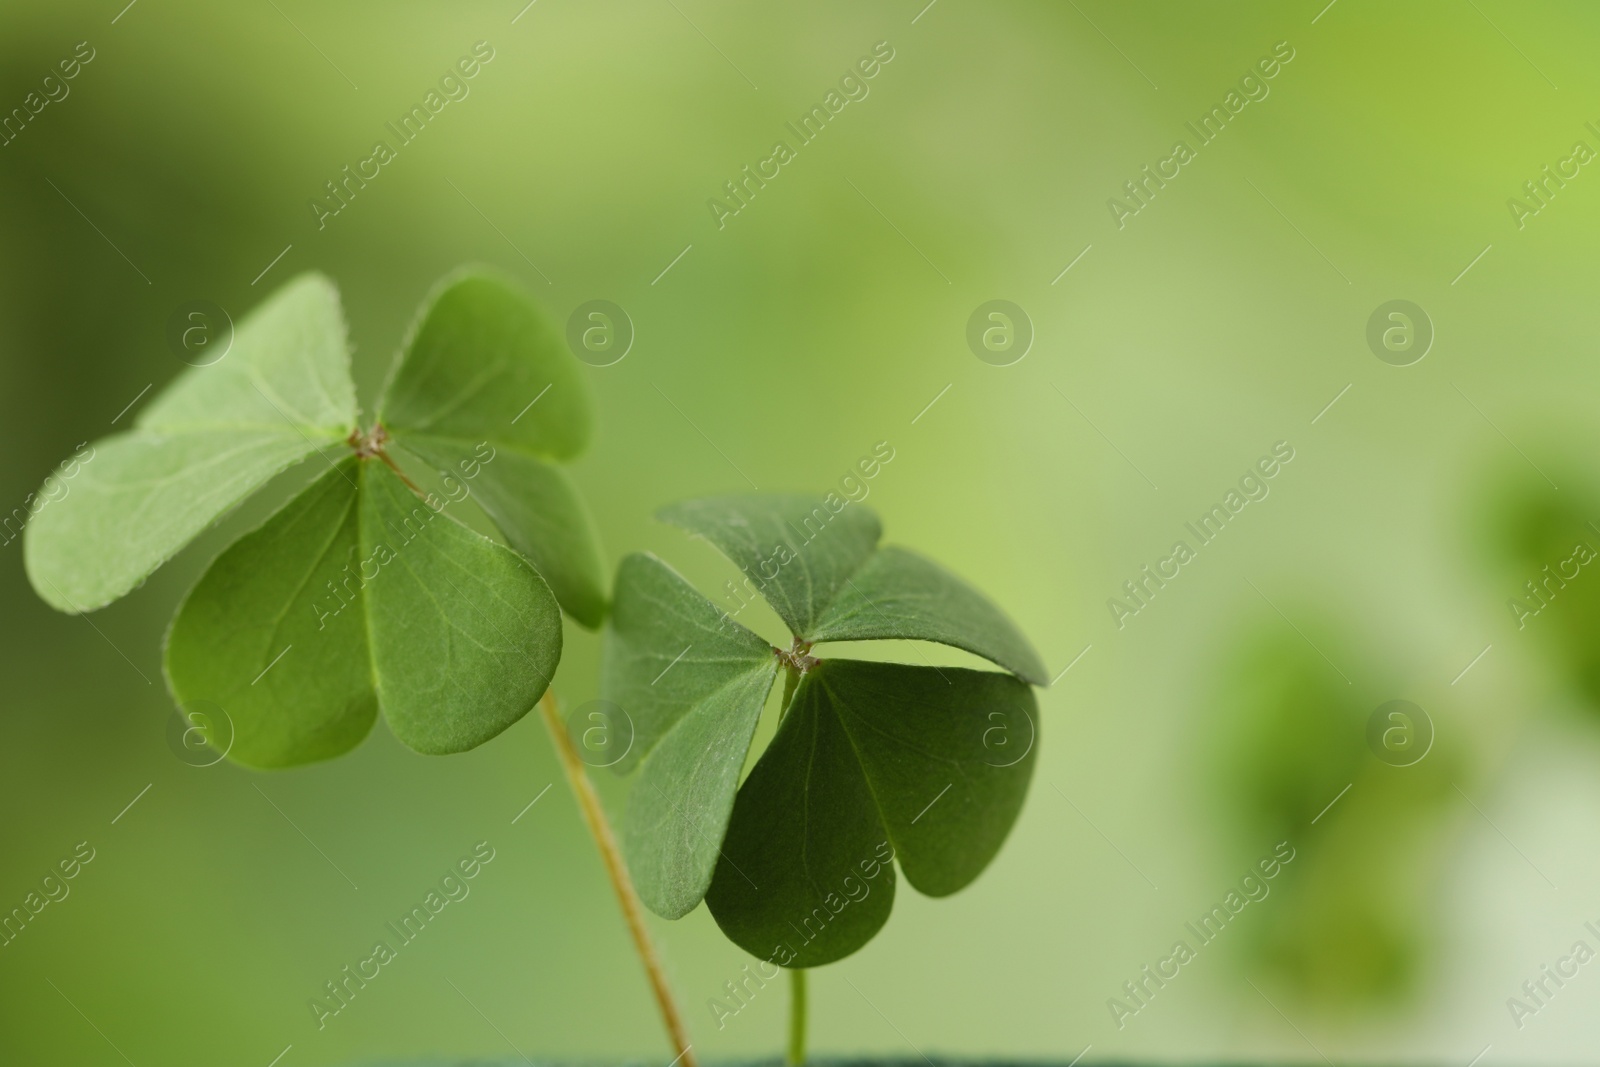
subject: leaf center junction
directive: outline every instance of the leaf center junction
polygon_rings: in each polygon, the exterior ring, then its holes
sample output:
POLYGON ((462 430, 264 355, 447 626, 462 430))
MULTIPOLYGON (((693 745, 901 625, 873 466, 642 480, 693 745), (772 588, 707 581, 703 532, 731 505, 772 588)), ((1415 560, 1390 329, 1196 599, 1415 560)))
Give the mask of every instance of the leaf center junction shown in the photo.
POLYGON ((375 423, 370 429, 364 432, 356 427, 345 440, 359 458, 368 459, 384 455, 384 447, 390 439, 388 432, 381 423, 375 423))
POLYGON ((820 665, 821 660, 810 655, 811 643, 795 635, 791 647, 786 650, 773 646, 773 653, 785 666, 795 673, 803 674, 820 665))

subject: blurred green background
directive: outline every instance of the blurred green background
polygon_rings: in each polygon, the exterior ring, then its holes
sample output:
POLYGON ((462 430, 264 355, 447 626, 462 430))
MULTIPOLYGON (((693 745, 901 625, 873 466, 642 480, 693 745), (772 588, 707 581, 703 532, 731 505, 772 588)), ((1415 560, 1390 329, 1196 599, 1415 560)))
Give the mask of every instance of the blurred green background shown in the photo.
MULTIPOLYGON (((1506 203, 1583 141, 1600 149, 1600 9, 1578 4, 1309 2, 1235 5, 970 2, 768 5, 692 1, 340 4, 111 1, 7 5, 0 15, 0 109, 17 108, 82 40, 95 58, 0 151, 0 504, 20 508, 51 467, 182 368, 163 337, 172 310, 201 297, 240 315, 299 270, 322 269, 341 285, 368 403, 429 283, 463 261, 488 261, 522 278, 558 325, 590 298, 625 307, 638 337, 620 364, 585 369, 599 412, 598 444, 575 468, 611 556, 652 548, 710 589, 732 573, 709 549, 651 521, 660 504, 721 491, 826 489, 881 440, 896 450, 870 495, 888 531, 975 581, 1019 620, 1060 679, 1042 695, 1041 760, 1028 808, 999 859, 971 889, 938 903, 904 889, 889 927, 861 953, 812 975, 815 1049, 1104 1058, 1556 1062, 1593 1060, 1600 977, 1586 967, 1518 1026, 1506 1002, 1600 923, 1599 579, 1586 568, 1522 625, 1506 603, 1583 542, 1600 549, 1594 477, 1599 179, 1583 166, 1520 230, 1506 203), (1297 857, 1218 939, 1119 1029, 1106 1005, 1282 840, 1297 857), (322 230, 308 204, 480 40, 495 59, 322 230), (1107 605, 1280 440, 1296 458, 1121 630, 1107 605), (881 41, 895 58, 721 230, 706 204, 881 41), (1282 41, 1294 59, 1123 228, 1106 207, 1282 41), (967 317, 996 297, 1023 307, 1037 336, 1020 363, 989 366, 966 347, 967 317), (1367 348, 1367 318, 1393 298, 1424 307, 1437 335, 1420 363, 1392 367, 1367 348), (1421 763, 1392 767, 1366 744, 1368 716, 1391 698, 1422 706, 1437 736, 1421 763)), ((168 749, 158 646, 174 605, 213 555, 308 475, 293 471, 121 602, 84 620, 51 613, 27 588, 18 540, 0 548, 0 910, 14 907, 82 840, 96 858, 0 955, 0 1063, 220 1064, 331 1064, 410 1053, 669 1059, 615 905, 535 715, 470 755, 412 755, 379 727, 349 758, 279 774, 187 766, 168 749), (463 900, 321 1032, 306 1003, 479 840, 497 853, 463 900)), ((703 1059, 777 1053, 786 994, 771 987, 719 1030, 706 1004, 746 961, 702 910, 656 930, 703 1059)), ((570 708, 594 696, 599 639, 572 628, 556 688, 570 708)), ((598 774, 613 811, 627 784, 598 774)))

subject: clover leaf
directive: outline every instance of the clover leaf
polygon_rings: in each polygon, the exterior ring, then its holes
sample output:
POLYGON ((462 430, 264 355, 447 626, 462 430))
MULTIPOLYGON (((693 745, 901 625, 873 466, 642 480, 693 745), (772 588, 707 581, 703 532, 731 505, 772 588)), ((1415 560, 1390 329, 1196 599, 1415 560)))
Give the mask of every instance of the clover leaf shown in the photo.
POLYGON ((444 753, 470 750, 521 718, 545 691, 561 655, 563 608, 585 626, 598 626, 606 608, 599 552, 585 507, 555 461, 572 458, 587 444, 591 418, 577 370, 530 301, 507 281, 476 270, 446 277, 426 300, 394 366, 370 428, 360 429, 344 322, 335 287, 318 274, 293 279, 241 322, 225 359, 183 372, 124 434, 105 439, 64 488, 25 530, 26 569, 39 595, 61 611, 88 612, 119 598, 272 476, 316 454, 328 469, 217 557, 177 610, 167 637, 163 669, 179 705, 206 700, 222 708, 235 727, 229 757, 250 766, 282 766, 333 757, 360 742, 381 710, 396 736, 419 752, 444 753), (505 546, 474 531, 449 510, 471 498, 508 542, 505 546), (423 492, 406 469, 442 484, 445 497, 423 492))
POLYGON ((888 918, 895 888, 894 858, 911 885, 931 896, 949 895, 973 881, 996 855, 1021 809, 1035 758, 1036 702, 1030 685, 1044 685, 1047 673, 1030 644, 997 607, 954 575, 903 548, 879 547, 880 520, 865 506, 803 496, 751 495, 694 501, 665 509, 659 517, 708 540, 733 562, 794 633, 790 649, 775 648, 731 617, 655 556, 633 553, 620 564, 603 652, 601 691, 633 718, 636 742, 618 770, 639 769, 624 818, 623 845, 641 897, 656 913, 677 919, 705 900, 723 932, 749 952, 788 967, 811 967, 842 958, 867 943, 888 918), (821 658, 811 653, 820 641, 928 640, 965 649, 1006 669, 1000 672, 821 658), (787 672, 780 728, 742 785, 738 781, 773 682, 787 672))
POLYGON ((218 364, 186 370, 138 416, 132 431, 95 442, 93 458, 68 485, 53 474, 40 494, 54 502, 34 515, 25 531, 24 552, 26 571, 40 597, 59 610, 75 613, 96 610, 123 596, 222 515, 282 470, 347 437, 355 428, 358 407, 349 373, 345 328, 335 289, 327 279, 308 274, 291 282, 238 327, 231 352, 218 364))

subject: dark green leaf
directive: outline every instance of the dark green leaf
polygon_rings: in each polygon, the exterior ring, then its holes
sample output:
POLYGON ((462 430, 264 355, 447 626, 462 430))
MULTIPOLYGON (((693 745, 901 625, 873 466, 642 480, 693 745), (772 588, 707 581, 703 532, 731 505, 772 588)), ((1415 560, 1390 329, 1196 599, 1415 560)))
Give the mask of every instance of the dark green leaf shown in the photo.
POLYGON ((997 853, 1021 809, 1032 770, 1038 716, 1031 688, 1007 674, 839 660, 824 662, 804 677, 774 740, 741 788, 706 902, 725 934, 746 950, 768 960, 784 945, 794 954, 786 966, 815 966, 842 958, 865 944, 886 921, 893 895, 893 872, 869 873, 890 849, 913 887, 936 897, 953 893, 976 878, 997 853))
POLYGON ((522 292, 499 277, 472 271, 443 280, 426 303, 379 403, 379 420, 403 442, 417 433, 472 443, 483 441, 553 459, 567 459, 581 452, 589 439, 591 416, 575 360, 522 292))
POLYGON ((550 586, 564 610, 585 627, 597 628, 603 620, 606 607, 603 570, 596 533, 587 509, 563 470, 534 457, 484 441, 477 445, 422 435, 407 435, 403 445, 449 476, 445 491, 454 492, 453 486, 462 486, 497 525, 511 547, 528 557, 550 586))
POLYGON ((353 747, 368 733, 377 713, 359 578, 358 462, 352 457, 327 473, 217 558, 180 607, 168 635, 164 659, 168 684, 180 706, 207 700, 222 708, 234 727, 230 758, 253 767, 275 767, 333 757, 353 747))
POLYGON ((779 667, 771 646, 724 614, 661 561, 651 556, 632 554, 619 567, 612 619, 605 637, 600 694, 623 709, 634 725, 634 746, 618 766, 621 771, 643 763, 623 825, 623 846, 641 898, 658 914, 677 919, 698 904, 710 882, 744 762, 761 711, 779 667))
POLYGON ((740 568, 795 634, 806 637, 848 579, 869 559, 882 531, 875 512, 837 497, 753 494, 688 501, 661 510, 659 518, 707 539, 740 568), (829 499, 840 505, 831 509, 829 499))
POLYGON ((728 938, 758 958, 796 967, 814 967, 843 958, 871 939, 890 917, 895 889, 892 843, 873 802, 871 787, 852 744, 821 686, 806 680, 800 687, 774 739, 742 787, 706 900, 713 916, 728 938))
POLYGON ((807 637, 816 642, 846 640, 901 639, 927 640, 950 645, 982 656, 1035 685, 1047 685, 1048 673, 1029 643, 1011 621, 983 594, 931 561, 898 547, 883 547, 846 582, 807 637))
POLYGON ((431 754, 465 751, 485 742, 522 717, 545 691, 559 661, 562 645, 561 613, 546 583, 521 556, 473 531, 419 499, 390 470, 374 461, 361 464, 361 567, 374 675, 384 714, 395 734, 412 749, 431 754))

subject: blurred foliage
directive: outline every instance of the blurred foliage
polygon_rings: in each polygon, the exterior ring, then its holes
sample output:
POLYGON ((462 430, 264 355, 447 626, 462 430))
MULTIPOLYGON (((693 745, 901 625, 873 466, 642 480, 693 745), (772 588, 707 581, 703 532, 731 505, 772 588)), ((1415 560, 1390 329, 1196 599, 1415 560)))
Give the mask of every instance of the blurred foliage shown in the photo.
POLYGON ((1478 498, 1474 522, 1498 589, 1504 591, 1505 616, 1515 630, 1541 648, 1596 719, 1600 721, 1600 577, 1595 574, 1600 557, 1600 533, 1595 526, 1600 514, 1600 494, 1580 471, 1559 470, 1559 489, 1520 470, 1499 475, 1478 498))
POLYGON ((1369 743, 1369 718, 1390 696, 1373 697, 1384 672, 1339 627, 1302 610, 1293 613, 1310 636, 1302 637, 1275 615, 1241 630, 1221 676, 1210 721, 1216 724, 1212 769, 1237 857, 1244 863, 1283 840, 1298 853, 1274 887, 1275 902, 1245 924, 1241 953, 1246 970, 1267 969, 1304 999, 1338 1011, 1414 992, 1424 955, 1439 932, 1424 898, 1438 873, 1433 860, 1458 759, 1438 735, 1427 753, 1411 766, 1393 766, 1377 758, 1369 743))

